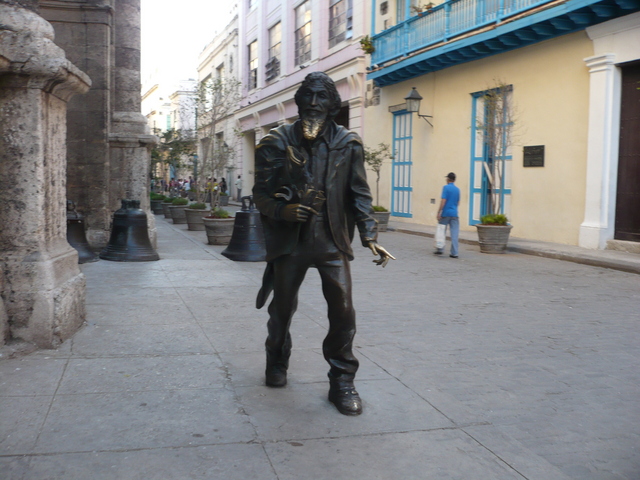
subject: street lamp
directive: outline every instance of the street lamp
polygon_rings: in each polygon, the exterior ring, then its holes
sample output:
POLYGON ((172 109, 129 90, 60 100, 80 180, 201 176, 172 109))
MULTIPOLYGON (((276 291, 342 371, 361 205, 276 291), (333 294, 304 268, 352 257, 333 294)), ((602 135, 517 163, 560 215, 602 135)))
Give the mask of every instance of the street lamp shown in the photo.
POLYGON ((432 116, 426 115, 422 115, 419 113, 420 103, 423 98, 418 92, 414 86, 408 95, 404 98, 406 102, 406 110, 410 113, 415 113, 421 118, 422 118, 433 127, 433 124, 426 118, 433 118, 432 116))

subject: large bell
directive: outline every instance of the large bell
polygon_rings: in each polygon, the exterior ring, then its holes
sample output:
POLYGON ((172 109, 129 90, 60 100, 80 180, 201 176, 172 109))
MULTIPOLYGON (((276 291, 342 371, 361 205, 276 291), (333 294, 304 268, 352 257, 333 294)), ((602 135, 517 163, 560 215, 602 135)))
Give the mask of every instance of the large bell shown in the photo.
POLYGON ((234 227, 231 239, 227 248, 220 253, 228 258, 235 261, 247 261, 252 262, 265 261, 266 257, 266 249, 262 224, 259 211, 255 207, 251 196, 246 196, 242 198, 242 205, 241 210, 236 213, 234 227))
POLYGON ((92 251, 86 238, 84 219, 82 215, 76 212, 74 202, 67 200, 67 241, 78 253, 78 263, 80 264, 98 261, 98 255, 92 251))
POLYGON ((111 261, 132 262, 154 261, 159 260, 159 256, 151 245, 148 232, 147 217, 146 213, 140 209, 140 201, 132 200, 122 200, 122 207, 113 214, 113 224, 109 242, 100 254, 100 258, 111 261))

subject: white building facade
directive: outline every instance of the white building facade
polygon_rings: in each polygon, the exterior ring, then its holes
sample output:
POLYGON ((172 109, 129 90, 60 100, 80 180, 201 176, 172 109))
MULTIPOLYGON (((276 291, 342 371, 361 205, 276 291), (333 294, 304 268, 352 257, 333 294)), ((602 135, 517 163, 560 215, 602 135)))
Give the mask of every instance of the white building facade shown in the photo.
POLYGON ((239 53, 238 16, 236 13, 223 30, 213 38, 200 54, 198 64, 198 86, 201 98, 198 102, 197 126, 198 134, 198 157, 204 166, 204 174, 218 180, 225 178, 231 195, 235 196, 235 178, 243 169, 241 152, 242 142, 234 114, 240 103, 241 88, 238 61, 239 53), (210 122, 215 117, 215 123, 210 122), (205 165, 212 165, 208 169, 205 165))
POLYGON ((253 185, 253 173, 255 146, 270 129, 297 120, 298 112, 294 100, 294 94, 306 75, 314 71, 323 71, 333 79, 342 98, 343 108, 335 121, 363 136, 363 102, 365 83, 365 57, 358 41, 365 35, 368 3, 362 0, 242 0, 239 6, 239 60, 238 64, 244 99, 235 117, 243 134, 242 149, 242 173, 245 191, 249 191, 253 185))

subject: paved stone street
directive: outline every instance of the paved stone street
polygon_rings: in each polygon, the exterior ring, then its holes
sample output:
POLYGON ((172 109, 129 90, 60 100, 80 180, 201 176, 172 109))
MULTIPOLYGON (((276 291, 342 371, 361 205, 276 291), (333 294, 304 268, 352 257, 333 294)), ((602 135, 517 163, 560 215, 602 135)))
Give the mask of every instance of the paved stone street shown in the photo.
POLYGON ((253 308, 264 264, 232 262, 219 254, 224 247, 207 246, 205 232, 191 232, 156 215, 161 261, 145 263, 98 262, 81 266, 88 282, 88 324, 57 351, 41 351, 0 362, 0 476, 3 480, 80 479, 182 479, 337 480, 348 479, 609 480, 640 480, 640 327, 640 275, 516 253, 501 255, 480 254, 477 246, 462 244, 459 260, 431 255, 433 239, 396 232, 381 233, 379 242, 399 258, 384 269, 374 266, 369 251, 357 246, 353 264, 354 296, 358 317, 357 354, 362 362, 356 384, 365 404, 361 417, 342 417, 327 400, 328 383, 321 345, 326 329, 326 309, 317 273, 311 270, 300 293, 300 306, 291 326, 294 346, 286 389, 271 389, 263 386, 266 311, 253 308))

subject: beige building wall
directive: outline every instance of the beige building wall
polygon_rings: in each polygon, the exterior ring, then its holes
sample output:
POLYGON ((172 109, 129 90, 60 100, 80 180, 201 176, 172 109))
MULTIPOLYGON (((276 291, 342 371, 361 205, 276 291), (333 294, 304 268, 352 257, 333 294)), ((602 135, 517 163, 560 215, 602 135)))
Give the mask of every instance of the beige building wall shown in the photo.
MULTIPOLYGON (((387 107, 404 103, 404 98, 414 86, 423 97, 420 114, 432 116, 433 127, 413 114, 412 218, 392 217, 396 220, 435 225, 439 199, 445 176, 451 170, 458 175, 457 184, 461 190, 460 218, 461 230, 476 231, 469 223, 469 209, 471 158, 472 93, 485 90, 500 82, 513 86, 516 125, 512 153, 511 204, 509 219, 513 225, 512 236, 577 245, 580 226, 584 218, 589 97, 589 74, 583 59, 593 55, 593 47, 585 32, 578 32, 495 56, 463 64, 380 89, 380 105, 366 107, 364 143, 372 148, 381 142, 392 144, 393 118, 387 107), (523 146, 545 145, 545 167, 523 167, 523 146)), ((391 207, 391 161, 384 168, 380 186, 380 204, 391 207)))

